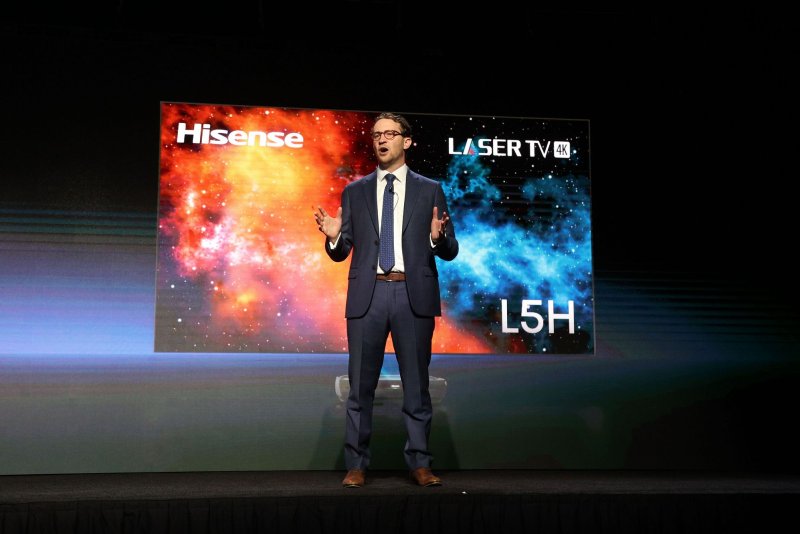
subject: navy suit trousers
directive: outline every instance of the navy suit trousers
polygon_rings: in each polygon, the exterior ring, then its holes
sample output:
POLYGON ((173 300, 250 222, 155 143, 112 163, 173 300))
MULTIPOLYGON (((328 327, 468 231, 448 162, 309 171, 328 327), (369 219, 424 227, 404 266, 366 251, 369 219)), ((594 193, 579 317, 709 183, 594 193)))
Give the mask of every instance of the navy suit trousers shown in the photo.
POLYGON ((382 366, 388 336, 391 332, 403 386, 403 413, 407 436, 404 453, 406 463, 411 470, 431 466, 432 458, 428 445, 432 416, 432 406, 429 391, 428 367, 431 359, 431 344, 435 323, 434 318, 417 316, 412 312, 405 281, 377 281, 368 311, 364 316, 347 320, 350 392, 346 405, 345 461, 347 469, 366 469, 370 462, 369 444, 372 431, 373 404, 382 366))

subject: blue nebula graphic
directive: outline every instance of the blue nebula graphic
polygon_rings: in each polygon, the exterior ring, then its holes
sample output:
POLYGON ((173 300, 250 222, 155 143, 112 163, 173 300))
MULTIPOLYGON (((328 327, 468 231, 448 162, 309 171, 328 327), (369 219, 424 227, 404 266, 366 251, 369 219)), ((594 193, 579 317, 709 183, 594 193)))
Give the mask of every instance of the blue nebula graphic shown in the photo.
POLYGON ((458 155, 452 158, 446 178, 441 181, 456 227, 460 250, 457 261, 439 263, 440 280, 448 314, 463 324, 489 329, 482 333, 486 339, 492 341, 498 352, 559 353, 593 353, 593 291, 589 177, 570 174, 558 175, 498 177, 483 163, 486 159, 476 155, 458 155), (507 299, 508 325, 519 327, 521 300, 543 300, 543 307, 536 309, 545 319, 545 327, 534 335, 521 330, 519 334, 503 333, 501 325, 501 299, 507 299), (555 314, 567 313, 569 300, 574 302, 575 334, 566 333, 567 320, 556 320, 554 332, 548 332, 547 303, 552 300, 555 314))

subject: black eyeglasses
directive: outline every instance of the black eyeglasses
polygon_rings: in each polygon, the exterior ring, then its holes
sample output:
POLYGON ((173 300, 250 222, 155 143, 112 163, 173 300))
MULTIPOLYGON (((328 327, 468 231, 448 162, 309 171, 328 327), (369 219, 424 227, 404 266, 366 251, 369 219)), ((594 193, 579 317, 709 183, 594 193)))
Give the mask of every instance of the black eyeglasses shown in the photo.
POLYGON ((370 134, 373 140, 379 140, 382 134, 387 140, 392 140, 396 136, 400 135, 401 137, 404 133, 393 130, 387 130, 381 132, 375 131, 370 134))

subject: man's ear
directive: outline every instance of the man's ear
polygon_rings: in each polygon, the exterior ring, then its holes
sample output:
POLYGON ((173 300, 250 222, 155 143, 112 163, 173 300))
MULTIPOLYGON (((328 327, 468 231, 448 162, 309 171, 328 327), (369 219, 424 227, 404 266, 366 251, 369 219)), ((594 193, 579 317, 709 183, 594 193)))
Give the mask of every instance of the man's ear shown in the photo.
POLYGON ((408 137, 407 137, 405 138, 404 139, 404 145, 403 145, 406 150, 411 147, 412 142, 412 138, 408 137))

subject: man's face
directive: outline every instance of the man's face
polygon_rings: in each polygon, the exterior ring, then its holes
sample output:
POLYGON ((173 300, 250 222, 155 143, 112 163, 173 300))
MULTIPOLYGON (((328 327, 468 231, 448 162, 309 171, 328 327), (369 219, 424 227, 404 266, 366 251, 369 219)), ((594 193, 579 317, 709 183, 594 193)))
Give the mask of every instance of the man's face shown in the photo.
MULTIPOLYGON (((410 137, 404 137, 401 135, 397 135, 391 139, 387 139, 385 135, 381 135, 378 139, 373 139, 373 148, 380 167, 385 170, 392 171, 397 169, 405 163, 405 150, 410 147, 412 141, 410 137)), ((397 132, 404 131, 399 123, 390 119, 379 119, 373 127, 372 132, 383 132, 390 130, 397 132)))

